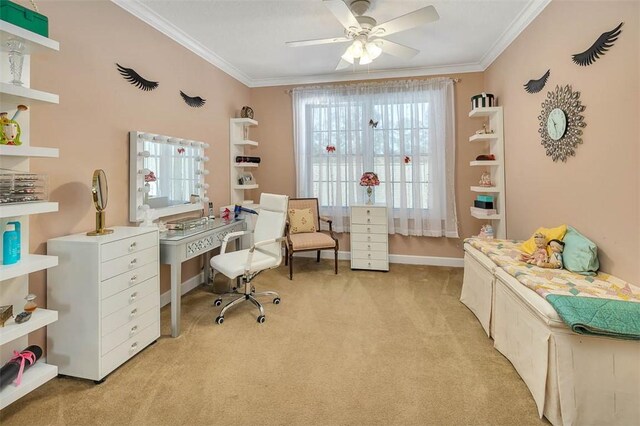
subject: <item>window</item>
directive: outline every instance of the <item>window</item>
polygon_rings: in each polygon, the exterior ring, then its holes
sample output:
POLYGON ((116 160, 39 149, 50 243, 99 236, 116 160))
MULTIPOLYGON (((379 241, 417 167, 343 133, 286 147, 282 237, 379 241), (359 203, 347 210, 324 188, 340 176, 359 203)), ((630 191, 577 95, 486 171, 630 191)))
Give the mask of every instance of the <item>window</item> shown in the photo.
POLYGON ((319 198, 321 213, 333 216, 335 229, 341 232, 348 231, 348 207, 356 203, 363 203, 365 191, 359 184, 360 177, 364 171, 374 171, 380 179, 380 185, 374 189, 374 202, 388 205, 390 216, 390 232, 406 235, 457 236, 453 187, 454 148, 453 83, 450 79, 425 80, 294 89, 293 97, 298 196, 319 198))

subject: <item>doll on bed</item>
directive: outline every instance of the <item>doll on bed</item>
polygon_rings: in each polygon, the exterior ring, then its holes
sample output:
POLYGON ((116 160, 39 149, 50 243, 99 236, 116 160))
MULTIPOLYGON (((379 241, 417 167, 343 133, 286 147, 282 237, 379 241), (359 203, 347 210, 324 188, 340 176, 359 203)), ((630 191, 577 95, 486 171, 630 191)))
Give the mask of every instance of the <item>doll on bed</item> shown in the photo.
POLYGON ((563 264, 562 254, 564 247, 565 243, 557 239, 553 239, 548 242, 548 245, 551 251, 551 255, 549 256, 548 261, 536 265, 544 268, 563 269, 563 264))
POLYGON ((536 250, 532 254, 528 254, 524 253, 520 256, 520 260, 527 263, 540 266, 542 264, 548 263, 548 259, 549 260, 546 248, 547 244, 546 238, 544 234, 538 232, 534 234, 534 241, 536 246, 536 250))

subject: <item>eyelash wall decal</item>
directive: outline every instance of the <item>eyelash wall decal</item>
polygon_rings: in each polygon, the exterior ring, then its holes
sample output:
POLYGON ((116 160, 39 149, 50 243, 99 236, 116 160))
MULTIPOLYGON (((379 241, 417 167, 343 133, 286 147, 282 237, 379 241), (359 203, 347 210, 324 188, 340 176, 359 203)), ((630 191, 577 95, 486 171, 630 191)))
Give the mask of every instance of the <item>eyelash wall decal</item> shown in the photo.
POLYGON ((180 91, 180 94, 183 99, 187 105, 191 107, 198 108, 202 107, 206 102, 206 100, 198 96, 194 97, 191 97, 185 94, 184 92, 180 91))
POLYGON ((530 80, 524 85, 525 91, 532 94, 540 92, 544 87, 550 75, 550 68, 540 79, 534 80, 530 80))
POLYGON ((611 47, 621 33, 621 28, 624 22, 621 22, 617 27, 610 31, 601 34, 600 36, 590 48, 581 53, 572 55, 573 62, 581 66, 587 66, 593 63, 611 47))
POLYGON ((137 72, 130 68, 126 68, 116 63, 119 73, 123 76, 125 80, 129 81, 131 84, 144 91, 150 91, 156 89, 160 83, 156 82, 147 80, 140 76, 137 72))

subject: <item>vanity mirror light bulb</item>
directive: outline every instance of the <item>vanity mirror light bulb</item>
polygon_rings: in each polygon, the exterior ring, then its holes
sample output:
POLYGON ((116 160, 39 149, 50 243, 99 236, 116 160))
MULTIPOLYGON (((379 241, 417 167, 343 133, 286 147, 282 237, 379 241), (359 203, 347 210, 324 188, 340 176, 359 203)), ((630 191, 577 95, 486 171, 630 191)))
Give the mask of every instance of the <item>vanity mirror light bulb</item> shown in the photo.
POLYGON ((146 140, 153 140, 154 136, 153 134, 145 133, 141 133, 137 136, 140 138, 146 140))
POLYGON ((184 140, 180 140, 180 145, 186 146, 190 145, 190 141, 188 140, 182 139, 184 140))
POLYGON ((207 201, 208 203, 209 199, 208 197, 204 197, 203 196, 202 201, 206 203, 207 201))
POLYGON ((150 173, 150 169, 144 168, 145 169, 138 170, 138 174, 141 175, 146 175, 150 173))
POLYGON ((208 156, 204 156, 203 158, 202 156, 202 161, 206 162, 209 161, 209 157, 208 156))
POLYGON ((142 204, 144 205, 140 205, 139 208, 141 210, 146 211, 150 209, 150 206, 147 204, 142 204))
POLYGON ((203 146, 204 148, 208 148, 211 146, 207 143, 204 143, 203 146))
POLYGON ((206 169, 202 171, 202 174, 207 175, 209 174, 209 170, 206 170, 206 169))
POLYGON ((145 193, 150 191, 150 187, 146 186, 142 187, 140 187, 139 186, 138 191, 141 192, 145 193))
POLYGON ((146 158, 150 157, 150 152, 148 151, 142 151, 137 154, 140 156, 146 158))
POLYGON ((158 136, 154 136, 153 139, 154 141, 162 143, 163 142, 167 142, 168 140, 169 139, 165 136, 157 135, 158 136))
POLYGON ((179 142, 179 140, 175 138, 168 138, 167 141, 167 143, 174 145, 174 144, 178 144, 179 142))

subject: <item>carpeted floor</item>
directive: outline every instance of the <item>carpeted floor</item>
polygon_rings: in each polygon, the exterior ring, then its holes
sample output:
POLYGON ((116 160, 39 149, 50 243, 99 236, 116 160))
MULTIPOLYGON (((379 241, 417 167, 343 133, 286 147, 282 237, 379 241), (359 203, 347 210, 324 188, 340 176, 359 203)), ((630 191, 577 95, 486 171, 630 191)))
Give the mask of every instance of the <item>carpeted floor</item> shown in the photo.
POLYGON ((347 262, 340 262, 340 275, 333 275, 331 262, 298 259, 293 282, 288 280, 286 267, 264 273, 254 281, 258 290, 279 290, 283 302, 276 306, 266 300, 267 321, 263 324, 256 323, 257 310, 247 303, 228 313, 222 326, 212 323, 220 308, 212 308, 213 295, 201 287, 182 297, 182 335, 174 340, 169 335, 169 306, 162 309, 162 338, 111 374, 102 385, 71 378, 56 378, 0 412, 2 426, 45 424, 99 424, 336 425, 428 425, 542 424, 530 393, 509 362, 496 351, 472 313, 459 302, 463 269, 402 265, 393 265, 390 273, 351 271, 347 262))

